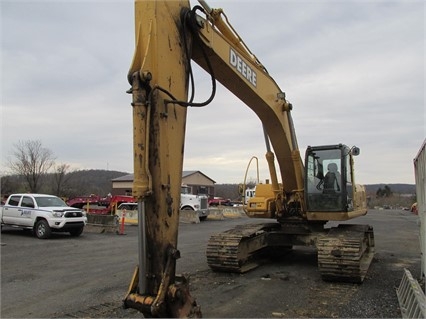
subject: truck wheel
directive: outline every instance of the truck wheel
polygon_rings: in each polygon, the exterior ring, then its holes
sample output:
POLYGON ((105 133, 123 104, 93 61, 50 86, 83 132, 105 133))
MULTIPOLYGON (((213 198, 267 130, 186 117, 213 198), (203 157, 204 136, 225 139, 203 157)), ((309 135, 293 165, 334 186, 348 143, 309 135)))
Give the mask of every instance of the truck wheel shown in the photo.
POLYGON ((81 235, 83 231, 84 227, 79 227, 81 228, 78 228, 70 230, 70 235, 73 237, 77 237, 81 235))
POLYGON ((35 226, 35 234, 37 238, 42 239, 46 239, 50 237, 51 235, 51 230, 47 221, 43 219, 42 219, 38 221, 35 226))

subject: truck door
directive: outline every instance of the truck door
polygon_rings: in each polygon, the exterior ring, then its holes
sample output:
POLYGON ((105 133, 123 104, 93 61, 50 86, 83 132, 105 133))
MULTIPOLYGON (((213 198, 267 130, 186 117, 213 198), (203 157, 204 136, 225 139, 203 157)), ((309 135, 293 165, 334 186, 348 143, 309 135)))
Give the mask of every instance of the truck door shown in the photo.
POLYGON ((7 203, 8 204, 3 207, 3 223, 8 224, 19 224, 19 216, 21 213, 21 207, 19 206, 22 196, 20 195, 14 195, 9 198, 9 199, 7 203))
POLYGON ((20 219, 20 225, 27 226, 33 226, 33 220, 32 215, 34 212, 35 208, 35 204, 33 198, 29 196, 24 195, 21 201, 20 207, 21 209, 19 217, 20 219))

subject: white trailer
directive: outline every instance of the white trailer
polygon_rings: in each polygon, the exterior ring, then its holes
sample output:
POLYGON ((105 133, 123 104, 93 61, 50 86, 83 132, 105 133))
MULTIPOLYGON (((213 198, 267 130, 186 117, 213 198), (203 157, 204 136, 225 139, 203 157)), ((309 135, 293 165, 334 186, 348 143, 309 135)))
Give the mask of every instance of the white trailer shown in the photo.
MULTIPOLYGON (((420 276, 421 280, 426 286, 425 279, 425 269, 426 225, 425 221, 426 217, 426 153, 425 149, 426 143, 426 138, 414 160, 414 167, 416 186, 417 208, 417 212, 419 216, 420 226, 420 235, 421 261, 421 271, 420 276)), ((404 273, 399 288, 397 288, 397 294, 401 312, 403 318, 426 318, 426 300, 424 292, 417 280, 413 278, 413 277, 408 269, 404 269, 404 273)))
POLYGON ((423 282, 425 282, 426 264, 426 255, 425 251, 426 243, 426 153, 425 149, 426 145, 426 138, 417 155, 414 160, 414 165, 416 186, 417 206, 417 210, 420 220, 420 237, 421 259, 421 278, 423 278, 423 282))

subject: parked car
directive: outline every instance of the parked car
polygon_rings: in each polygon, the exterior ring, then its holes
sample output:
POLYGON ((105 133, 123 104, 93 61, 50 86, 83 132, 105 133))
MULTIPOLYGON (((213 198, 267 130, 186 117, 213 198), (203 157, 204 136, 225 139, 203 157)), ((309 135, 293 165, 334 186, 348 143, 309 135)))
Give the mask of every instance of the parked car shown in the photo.
POLYGON ((213 197, 215 198, 210 198, 208 201, 209 206, 217 206, 221 205, 226 206, 231 206, 233 205, 230 200, 231 199, 225 199, 221 197, 213 197))

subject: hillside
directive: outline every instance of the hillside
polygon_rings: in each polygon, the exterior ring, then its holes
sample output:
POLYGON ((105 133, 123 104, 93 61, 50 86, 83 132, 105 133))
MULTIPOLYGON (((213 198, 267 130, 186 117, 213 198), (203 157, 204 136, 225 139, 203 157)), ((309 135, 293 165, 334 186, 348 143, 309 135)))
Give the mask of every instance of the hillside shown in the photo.
MULTIPOLYGON (((129 174, 127 172, 93 169, 89 170, 84 170, 74 171, 66 174, 61 190, 60 196, 70 197, 74 196, 96 194, 104 196, 111 192, 112 185, 111 180, 118 177, 129 174)), ((367 194, 373 199, 379 189, 384 189, 387 185, 394 194, 410 194, 415 195, 415 185, 409 184, 396 183, 394 184, 374 184, 366 185, 367 194)), ((1 192, 3 195, 15 192, 26 192, 25 185, 22 177, 16 176, 4 176, 1 180, 1 192)), ((215 184, 215 196, 237 200, 239 199, 238 184, 215 184)), ((54 178, 53 174, 49 174, 44 178, 42 187, 40 192, 44 192, 54 194, 54 178)))
POLYGON ((111 180, 116 178, 122 176, 129 174, 130 173, 125 172, 105 170, 82 170, 69 173, 68 177, 69 181, 66 188, 68 194, 74 196, 95 194, 104 196, 111 192, 112 185, 111 180))
POLYGON ((414 184, 400 184, 396 183, 398 184, 373 184, 365 185, 367 193, 370 194, 376 194, 376 193, 379 188, 383 189, 386 186, 390 187, 393 193, 402 194, 415 194, 416 192, 416 188, 414 184))
MULTIPOLYGON (((91 169, 89 170, 80 170, 67 173, 63 179, 60 189, 60 194, 57 194, 54 174, 49 174, 43 177, 42 185, 39 191, 41 193, 55 194, 60 196, 67 197, 95 194, 104 196, 111 192, 112 185, 111 180, 118 177, 129 174, 126 172, 91 169)), ((1 193, 2 195, 19 192, 27 192, 23 176, 13 175, 1 177, 1 193)))

